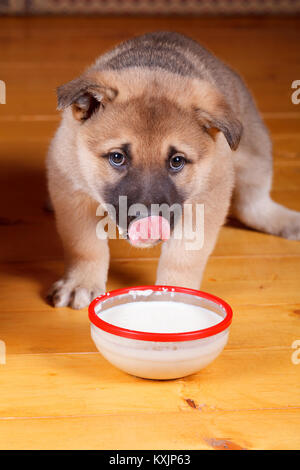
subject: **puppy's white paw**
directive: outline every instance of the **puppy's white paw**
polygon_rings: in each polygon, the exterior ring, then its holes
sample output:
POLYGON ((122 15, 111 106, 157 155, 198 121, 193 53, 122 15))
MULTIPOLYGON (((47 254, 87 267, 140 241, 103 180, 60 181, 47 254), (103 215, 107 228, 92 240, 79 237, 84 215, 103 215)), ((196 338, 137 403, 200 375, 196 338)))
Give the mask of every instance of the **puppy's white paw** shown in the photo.
POLYGON ((292 220, 290 220, 282 230, 280 234, 283 237, 292 240, 300 240, 300 214, 295 215, 292 220))
POLYGON ((71 279, 62 279, 54 283, 47 296, 47 300, 52 306, 57 307, 64 307, 69 306, 75 309, 81 309, 88 306, 93 299, 98 296, 104 293, 104 289, 101 289, 96 287, 90 288, 78 285, 71 279))

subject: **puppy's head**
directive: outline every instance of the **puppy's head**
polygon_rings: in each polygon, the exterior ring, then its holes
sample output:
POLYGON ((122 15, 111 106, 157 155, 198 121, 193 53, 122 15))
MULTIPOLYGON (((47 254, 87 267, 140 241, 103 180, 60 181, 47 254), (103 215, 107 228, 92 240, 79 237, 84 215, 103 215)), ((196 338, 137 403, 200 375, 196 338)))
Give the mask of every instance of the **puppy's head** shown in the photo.
POLYGON ((211 89, 197 93, 194 89, 186 94, 186 99, 173 90, 169 94, 167 88, 157 86, 153 91, 146 87, 134 93, 124 93, 115 86, 109 86, 88 77, 82 77, 58 88, 59 109, 71 108, 74 122, 78 123, 76 128, 77 164, 90 194, 107 208, 109 205, 115 209, 117 223, 120 229, 127 232, 132 243, 138 246, 150 246, 160 240, 168 237, 168 225, 170 230, 174 229, 175 215, 185 202, 192 201, 205 187, 212 165, 216 132, 223 133, 231 149, 236 149, 241 135, 241 125, 233 116, 230 108, 216 91, 211 89), (157 236, 150 236, 149 229, 153 229, 157 236), (144 233, 136 235, 141 227, 144 233))

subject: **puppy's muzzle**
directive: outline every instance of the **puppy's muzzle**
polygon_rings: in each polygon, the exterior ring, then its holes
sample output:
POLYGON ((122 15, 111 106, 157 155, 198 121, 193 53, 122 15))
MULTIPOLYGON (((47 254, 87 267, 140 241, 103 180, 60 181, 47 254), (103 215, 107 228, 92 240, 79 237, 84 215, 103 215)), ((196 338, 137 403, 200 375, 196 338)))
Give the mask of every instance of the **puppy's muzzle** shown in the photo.
POLYGON ((132 245, 137 246, 152 244, 154 244, 159 241, 164 241, 169 239, 171 230, 170 225, 166 218, 158 215, 151 215, 147 217, 136 218, 129 224, 128 233, 128 238, 132 245))

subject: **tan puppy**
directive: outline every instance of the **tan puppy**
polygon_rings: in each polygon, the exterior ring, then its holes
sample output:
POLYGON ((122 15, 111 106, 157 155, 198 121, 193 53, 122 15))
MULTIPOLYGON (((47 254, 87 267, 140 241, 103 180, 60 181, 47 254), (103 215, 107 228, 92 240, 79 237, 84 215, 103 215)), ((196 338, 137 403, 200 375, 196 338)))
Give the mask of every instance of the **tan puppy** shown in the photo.
MULTIPOLYGON (((199 288, 207 260, 214 247, 218 233, 231 206, 233 215, 249 226, 268 233, 292 239, 300 239, 300 214, 271 201, 272 165, 271 142, 251 96, 240 77, 205 49, 191 39, 176 33, 156 32, 132 39, 99 58, 82 76, 58 88, 58 106, 64 110, 61 124, 51 144, 47 161, 50 196, 56 213, 57 226, 64 245, 66 268, 64 278, 55 283, 49 295, 50 301, 57 307, 69 305, 74 308, 83 308, 97 295, 105 290, 109 260, 108 241, 96 237, 96 226, 100 219, 96 215, 97 206, 105 207, 109 204, 119 210, 119 196, 127 196, 128 204, 143 203, 150 212, 151 204, 183 205, 189 203, 195 207, 199 202, 204 204, 204 244, 201 250, 186 250, 185 238, 164 240, 156 281, 160 284, 199 288)), ((158 241, 139 238, 137 246, 147 246, 158 241)), ((133 225, 137 220, 126 214, 125 220, 133 225)), ((175 225, 170 221, 171 233, 175 225)))

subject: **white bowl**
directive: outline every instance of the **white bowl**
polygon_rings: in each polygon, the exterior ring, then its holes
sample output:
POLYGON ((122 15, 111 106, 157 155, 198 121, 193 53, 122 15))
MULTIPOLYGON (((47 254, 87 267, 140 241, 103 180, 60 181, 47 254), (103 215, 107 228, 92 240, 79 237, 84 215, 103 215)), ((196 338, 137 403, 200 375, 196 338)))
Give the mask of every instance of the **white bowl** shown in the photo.
POLYGON ((94 299, 89 308, 89 318, 91 322, 91 336, 97 348, 108 361, 120 369, 135 376, 151 379, 158 379, 162 380, 180 378, 194 373, 210 364, 221 352, 228 341, 229 329, 232 319, 232 311, 230 306, 222 300, 210 294, 191 289, 169 286, 139 286, 129 288, 114 290, 94 299), (115 306, 130 302, 146 301, 176 301, 191 305, 201 306, 221 316, 222 320, 218 323, 211 327, 194 331, 170 333, 157 333, 132 330, 120 327, 101 319, 101 312, 115 306))

